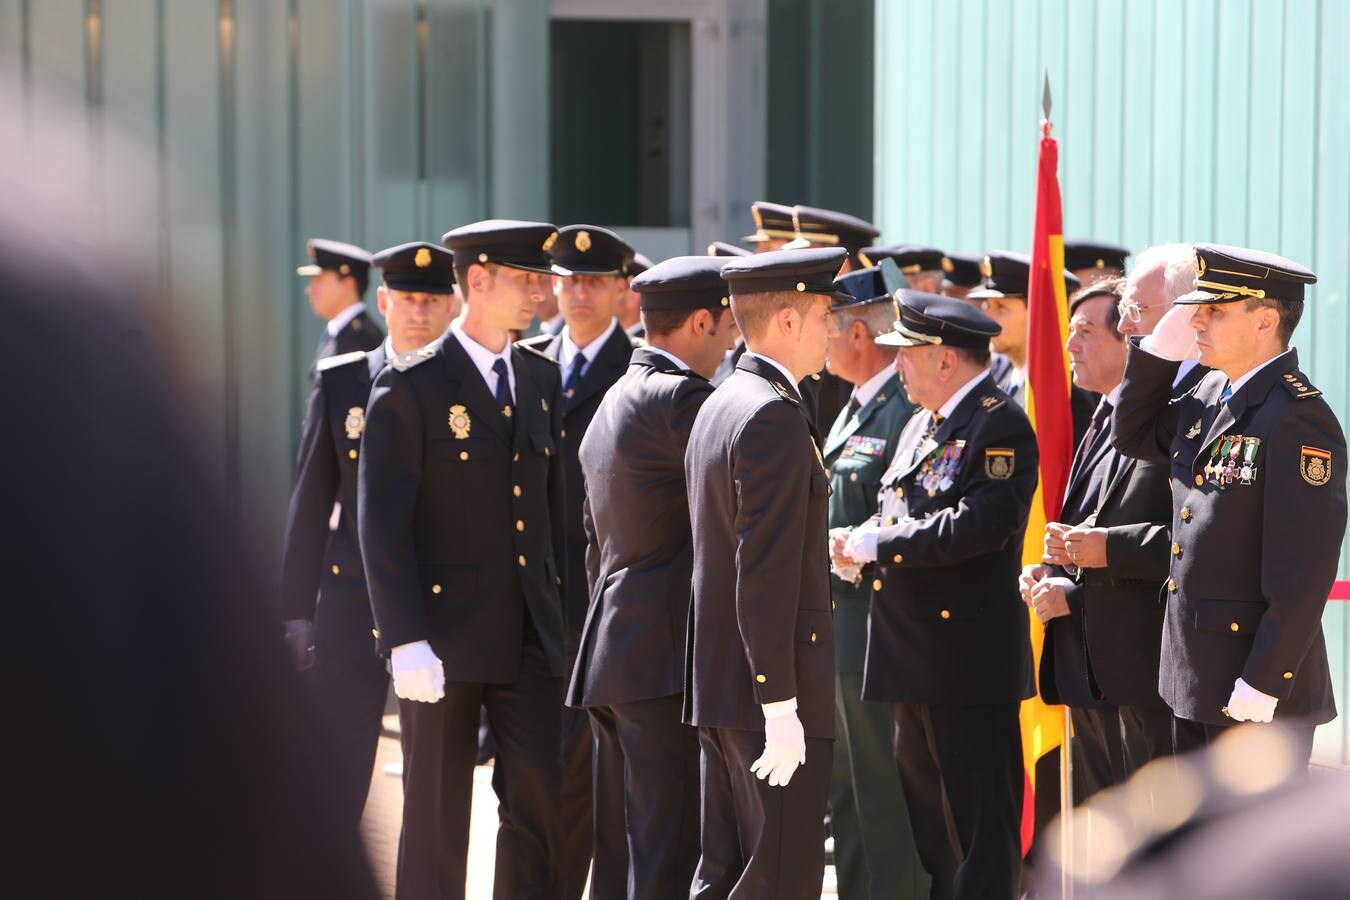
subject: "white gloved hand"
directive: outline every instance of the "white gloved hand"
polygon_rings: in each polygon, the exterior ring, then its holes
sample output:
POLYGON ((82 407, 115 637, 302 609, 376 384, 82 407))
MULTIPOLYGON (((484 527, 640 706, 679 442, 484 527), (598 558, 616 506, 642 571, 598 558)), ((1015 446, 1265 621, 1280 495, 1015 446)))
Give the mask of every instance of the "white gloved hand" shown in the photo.
POLYGON ((1262 723, 1271 723, 1278 699, 1252 687, 1240 677, 1235 682, 1234 688, 1224 712, 1228 717, 1238 722, 1247 721, 1262 723))
POLYGON ((844 553, 860 564, 875 562, 877 558, 877 546, 880 527, 875 519, 870 519, 850 532, 844 546, 844 553))
POLYGON ((445 675, 442 662, 432 649, 427 641, 423 640, 395 646, 391 652, 391 667, 396 696, 406 700, 431 703, 439 702, 444 696, 445 675))
POLYGON ((797 767, 805 763, 806 750, 804 730, 796 711, 796 699, 762 705, 765 716, 765 751, 751 766, 751 772, 771 786, 778 787, 787 785, 797 767))
POLYGON ((1160 320, 1152 333, 1141 340, 1140 348, 1163 359, 1177 361, 1198 358, 1198 348, 1196 342, 1196 333, 1190 324, 1192 318, 1197 307, 1191 304, 1179 304, 1172 307, 1160 320))

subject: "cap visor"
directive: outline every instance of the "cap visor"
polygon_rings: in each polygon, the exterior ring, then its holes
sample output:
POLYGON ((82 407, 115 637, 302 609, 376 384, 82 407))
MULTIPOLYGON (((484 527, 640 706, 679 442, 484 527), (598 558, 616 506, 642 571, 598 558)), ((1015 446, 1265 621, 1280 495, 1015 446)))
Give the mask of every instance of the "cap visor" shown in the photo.
POLYGON ((979 299, 997 297, 1007 297, 1021 299, 1026 299, 1024 294, 1010 294, 993 289, 977 288, 966 295, 966 299, 979 299))
POLYGON ((907 347, 924 345, 926 342, 912 339, 898 332, 891 331, 876 336, 873 340, 875 344, 883 346, 898 347, 907 347))
POLYGON ((1176 298, 1173 302, 1178 305, 1199 305, 1234 302, 1243 298, 1240 294, 1230 299, 1218 300, 1216 294, 1207 291, 1195 290, 1176 298))
POLYGON ((804 238, 796 238, 783 245, 781 249, 785 250, 802 249, 810 248, 812 244, 810 241, 804 238))
POLYGON ((531 272, 548 275, 556 274, 553 267, 544 265, 534 266, 522 263, 510 262, 499 260, 488 260, 499 265, 523 271, 531 272))
POLYGON ((318 275, 323 271, 322 267, 315 264, 308 264, 296 268, 296 274, 300 276, 314 276, 318 275))

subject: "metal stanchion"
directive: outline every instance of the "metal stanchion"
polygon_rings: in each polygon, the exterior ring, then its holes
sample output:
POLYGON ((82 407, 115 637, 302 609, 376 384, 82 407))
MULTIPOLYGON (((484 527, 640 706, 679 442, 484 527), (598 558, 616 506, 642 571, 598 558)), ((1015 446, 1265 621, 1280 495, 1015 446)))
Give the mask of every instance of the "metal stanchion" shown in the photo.
POLYGON ((1072 728, 1069 708, 1066 704, 1063 708, 1063 742, 1061 746, 1060 765, 1060 797, 1061 887, 1061 900, 1072 900, 1074 893, 1073 868, 1074 854, 1072 760, 1072 728))

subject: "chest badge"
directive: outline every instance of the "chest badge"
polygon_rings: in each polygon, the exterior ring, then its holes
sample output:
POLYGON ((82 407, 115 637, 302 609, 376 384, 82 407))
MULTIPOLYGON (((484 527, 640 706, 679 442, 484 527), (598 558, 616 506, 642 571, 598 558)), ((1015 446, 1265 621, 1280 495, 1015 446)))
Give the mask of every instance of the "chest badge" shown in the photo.
POLYGON ((450 407, 449 412, 448 423, 456 439, 468 439, 471 429, 471 421, 466 409, 463 405, 457 404, 450 407))
POLYGON ((1197 420, 1193 426, 1186 432, 1185 438, 1193 440, 1200 435, 1202 426, 1202 420, 1197 420))
POLYGON ((363 432, 365 425, 365 415, 364 410, 360 407, 350 407, 344 423, 347 438, 353 440, 358 440, 363 432))
POLYGON ((1001 448, 991 447, 986 449, 984 464, 986 475, 992 479, 999 480, 1005 480, 1011 477, 1015 468, 1015 451, 1010 448, 1001 448))
POLYGON ((1328 483, 1331 477, 1331 453, 1325 450, 1304 445, 1301 449, 1300 460, 1300 474, 1307 483, 1313 486, 1322 486, 1328 483))

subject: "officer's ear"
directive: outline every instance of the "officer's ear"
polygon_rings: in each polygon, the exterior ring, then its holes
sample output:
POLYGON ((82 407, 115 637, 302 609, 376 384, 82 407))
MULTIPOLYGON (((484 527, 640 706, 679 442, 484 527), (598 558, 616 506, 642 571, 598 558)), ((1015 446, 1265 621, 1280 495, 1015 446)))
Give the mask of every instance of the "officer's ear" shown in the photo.
POLYGON ((382 284, 377 287, 376 298, 377 296, 377 307, 382 317, 388 318, 388 308, 389 302, 388 293, 385 285, 382 284))

